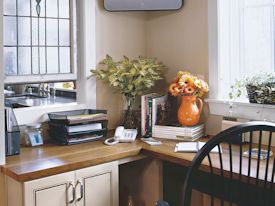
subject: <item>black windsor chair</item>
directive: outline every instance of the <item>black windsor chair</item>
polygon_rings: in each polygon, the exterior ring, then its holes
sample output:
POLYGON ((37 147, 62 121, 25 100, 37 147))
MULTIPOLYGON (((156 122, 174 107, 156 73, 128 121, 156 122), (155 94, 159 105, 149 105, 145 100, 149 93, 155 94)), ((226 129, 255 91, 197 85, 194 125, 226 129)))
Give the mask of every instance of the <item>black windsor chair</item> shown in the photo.
MULTIPOLYGON (((275 206, 275 190, 274 186, 275 160, 272 154, 272 145, 275 144, 275 124, 262 121, 255 121, 241 124, 230 128, 219 133, 208 141, 195 156, 188 170, 184 184, 183 191, 183 197, 182 206, 191 206, 192 192, 194 189, 204 193, 204 202, 203 206, 219 206, 217 205, 226 206, 275 206), (216 153, 210 151, 217 146, 218 153, 216 153), (239 144, 232 144, 236 142, 236 138, 239 139, 239 144)), ((168 206, 168 202, 158 201, 156 206, 168 206)))

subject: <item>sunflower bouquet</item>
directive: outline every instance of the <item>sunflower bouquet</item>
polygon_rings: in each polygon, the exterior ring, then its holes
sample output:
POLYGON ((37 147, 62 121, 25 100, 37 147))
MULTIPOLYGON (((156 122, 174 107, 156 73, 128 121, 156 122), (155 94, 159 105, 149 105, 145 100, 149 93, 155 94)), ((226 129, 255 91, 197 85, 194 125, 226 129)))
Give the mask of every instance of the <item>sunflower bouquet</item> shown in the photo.
POLYGON ((195 76, 188 72, 184 72, 180 71, 179 73, 178 71, 177 78, 170 84, 169 89, 169 91, 172 96, 180 96, 178 95, 187 96, 194 96, 201 97, 209 91, 209 87, 207 83, 203 80, 195 76))

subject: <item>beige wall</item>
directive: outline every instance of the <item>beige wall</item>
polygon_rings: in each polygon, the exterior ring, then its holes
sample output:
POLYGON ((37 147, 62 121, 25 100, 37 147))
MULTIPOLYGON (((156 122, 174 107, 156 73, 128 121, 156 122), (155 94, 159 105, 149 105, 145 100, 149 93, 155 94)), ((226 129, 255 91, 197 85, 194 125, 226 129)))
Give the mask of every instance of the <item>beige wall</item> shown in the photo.
POLYGON ((151 12, 148 19, 147 26, 147 45, 146 49, 149 56, 155 56, 162 60, 169 68, 167 76, 169 79, 173 78, 178 70, 188 70, 194 73, 201 74, 207 78, 208 70, 208 24, 207 1, 195 0, 185 0, 183 8, 179 11, 165 12, 151 12))
MULTIPOLYGON (((156 57, 168 66, 166 77, 167 81, 171 81, 175 76, 178 70, 187 70, 193 73, 201 75, 207 80, 208 78, 208 5, 207 1, 195 0, 186 0, 182 9, 178 11, 144 12, 108 12, 103 9, 102 0, 98 0, 97 19, 97 61, 101 60, 107 53, 118 59, 125 54, 133 58, 143 55, 152 57, 156 57)), ((118 124, 123 106, 122 96, 105 83, 97 81, 97 108, 103 108, 108 109, 110 122, 109 123, 109 128, 114 128, 118 124)), ((209 116, 207 123, 208 133, 215 134, 220 128, 220 117, 213 116, 209 116)), ((161 91, 165 91, 165 87, 162 87, 161 91)), ((205 111, 207 117, 207 107, 205 111)))
MULTIPOLYGON (((183 8, 179 11, 165 12, 150 12, 147 23, 146 33, 147 31, 146 40, 146 54, 149 56, 154 56, 163 61, 169 68, 166 75, 166 78, 169 83, 176 75, 177 71, 182 70, 188 71, 202 76, 208 81, 208 1, 196 0, 185 0, 183 8)), ((215 116, 209 116, 207 105, 204 110, 206 119, 207 131, 208 134, 216 134, 220 129, 221 117, 215 116)))
MULTIPOLYGON (((102 0, 98 0, 97 8, 97 22, 96 20, 97 28, 97 35, 96 39, 97 45, 97 62, 104 58, 107 53, 118 60, 122 58, 124 54, 132 58, 136 58, 139 56, 145 56, 145 52, 146 50, 145 46, 146 30, 146 18, 147 14, 143 12, 108 12, 103 9, 102 0)), ((109 114, 109 128, 115 128, 119 121, 124 104, 122 97, 117 91, 113 89, 105 82, 97 81, 97 108, 107 109, 109 114)))

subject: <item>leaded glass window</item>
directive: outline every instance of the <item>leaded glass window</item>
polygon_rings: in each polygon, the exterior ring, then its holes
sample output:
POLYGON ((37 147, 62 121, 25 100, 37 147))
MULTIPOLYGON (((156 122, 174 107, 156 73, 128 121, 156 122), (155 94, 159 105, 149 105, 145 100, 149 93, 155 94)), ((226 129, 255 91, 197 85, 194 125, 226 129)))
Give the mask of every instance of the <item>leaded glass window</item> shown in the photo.
POLYGON ((67 74, 72 73, 74 64, 73 60, 76 52, 74 52, 75 45, 75 27, 73 18, 75 11, 75 0, 4 0, 4 48, 5 74, 8 76, 33 75, 58 74, 67 74))

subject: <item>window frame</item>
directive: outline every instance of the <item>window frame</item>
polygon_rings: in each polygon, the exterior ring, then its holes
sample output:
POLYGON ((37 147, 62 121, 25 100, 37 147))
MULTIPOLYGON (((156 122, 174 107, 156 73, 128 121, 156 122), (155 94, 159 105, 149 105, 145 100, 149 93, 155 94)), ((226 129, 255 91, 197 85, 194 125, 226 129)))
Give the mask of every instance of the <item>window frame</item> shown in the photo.
POLYGON ((231 101, 227 99, 221 99, 222 89, 220 85, 220 57, 219 53, 220 51, 220 47, 219 43, 220 39, 219 26, 220 22, 219 15, 219 0, 208 0, 208 41, 209 45, 208 49, 209 55, 209 88, 210 86, 209 98, 205 100, 208 104, 210 109, 210 114, 214 115, 229 116, 249 119, 254 120, 265 120, 275 122, 275 105, 252 104, 252 103, 236 101, 231 101))
MULTIPOLYGON (((75 14, 74 9, 78 10, 77 9, 78 0, 75 4, 76 9, 72 3, 74 4, 71 0, 69 0, 70 2, 70 52, 71 60, 70 65, 71 63, 70 73, 66 73, 46 74, 42 74, 14 75, 5 75, 5 71, 4 74, 4 83, 7 84, 14 84, 35 83, 44 82, 65 81, 73 81, 77 80, 77 63, 78 65, 77 58, 75 54, 76 53, 78 53, 78 48, 75 48, 75 42, 79 41, 78 40, 77 38, 78 38, 76 34, 78 33, 77 28, 75 32, 74 29, 76 23, 77 25, 77 19, 78 17, 77 10, 75 14)), ((3 4, 4 4, 4 0, 3 0, 3 4)))
MULTIPOLYGON (((77 82, 77 102, 59 105, 40 106, 34 107, 20 108, 14 109, 15 114, 19 125, 23 125, 28 124, 48 121, 48 117, 47 113, 52 112, 72 110, 82 109, 87 108, 96 108, 96 81, 95 77, 91 77, 90 71, 93 67, 95 69, 97 64, 96 51, 96 13, 97 5, 96 1, 82 0, 77 2, 77 15, 78 23, 77 21, 78 29, 78 59, 77 82)), ((3 52, 3 47, 0 48, 1 52, 3 52)), ((1 86, 5 86, 3 82, 2 83, 1 86)), ((0 99, 3 101, 4 97, 0 99)), ((1 73, 3 74, 3 70, 1 73)))
MULTIPOLYGON (((219 10, 220 7, 219 2, 223 0, 209 0, 208 5, 208 12, 209 10, 208 19, 208 25, 209 57, 209 70, 210 94, 210 99, 221 99, 223 93, 223 87, 221 83, 223 77, 235 79, 235 77, 230 77, 230 74, 222 74, 223 70, 225 70, 223 64, 223 69, 221 69, 221 65, 224 61, 220 55, 223 50, 223 45, 219 43, 224 42, 221 38, 221 31, 220 27, 225 25, 225 20, 221 19, 224 12, 219 10)), ((233 29, 238 33, 236 37, 232 37, 228 38, 229 44, 233 44, 229 42, 234 38, 235 40, 242 41, 243 36, 244 32, 242 28, 243 22, 243 11, 235 14, 240 16, 240 24, 236 26, 232 26, 231 22, 227 22, 226 29, 233 29)), ((242 54, 244 57, 244 48, 243 44, 239 44, 240 52, 239 54, 235 54, 235 49, 230 48, 226 48, 227 50, 228 56, 239 56, 242 54)), ((254 7, 259 8, 269 6, 273 6, 274 10, 273 14, 275 14, 275 0, 274 3, 269 4, 257 5, 259 4, 251 5, 240 5, 242 9, 254 7)), ((238 57, 239 59, 233 61, 233 63, 238 61, 239 65, 238 67, 242 67, 244 63, 242 57, 238 57)), ((226 61, 231 65, 234 58, 227 57, 226 61)), ((236 69, 235 73, 244 73, 243 70, 236 69)), ((275 27, 273 24, 274 28, 273 32, 275 32, 275 27)), ((232 69, 229 66, 228 69, 232 69)), ((226 19, 229 21, 231 19, 226 19)), ((232 67, 236 68, 236 66, 232 67)), ((274 47, 275 49, 275 42, 274 47)))
MULTIPOLYGON (((4 165, 5 163, 5 132, 4 121, 4 89, 4 71, 2 68, 0 71, 0 165, 4 165)), ((3 29, 2 29, 0 33, 0 65, 3 65, 3 29)), ((3 28, 3 10, 3 6, 1 6, 0 7, 0 28, 3 28)), ((2 5, 3 5, 3 1, 1 0, 0 1, 2 5)))

